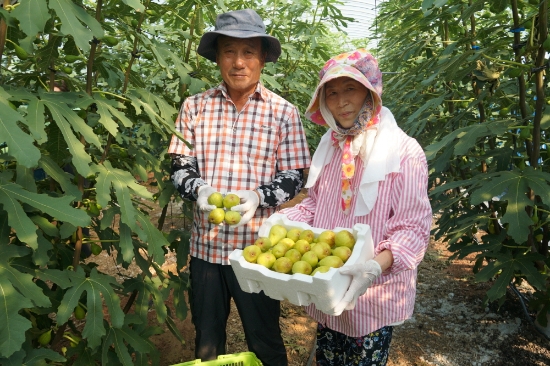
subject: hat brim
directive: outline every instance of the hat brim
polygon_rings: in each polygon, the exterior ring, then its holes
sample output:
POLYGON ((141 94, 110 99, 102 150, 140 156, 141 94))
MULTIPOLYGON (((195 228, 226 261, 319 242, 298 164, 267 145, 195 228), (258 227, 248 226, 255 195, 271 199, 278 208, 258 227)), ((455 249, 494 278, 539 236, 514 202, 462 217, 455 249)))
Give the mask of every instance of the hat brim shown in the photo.
POLYGON ((348 65, 338 64, 327 70, 317 87, 310 103, 305 112, 305 116, 313 122, 320 125, 326 125, 326 122, 320 112, 319 97, 319 93, 323 90, 323 86, 330 81, 342 77, 348 77, 359 82, 369 90, 371 91, 373 98, 375 110, 377 106, 382 106, 382 101, 380 96, 364 74, 354 67, 348 65))
POLYGON ((269 45, 265 62, 276 62, 281 53, 281 44, 277 38, 265 34, 259 34, 256 32, 239 30, 241 31, 232 31, 211 31, 204 34, 201 38, 197 51, 197 53, 211 61, 216 62, 216 40, 218 36, 222 35, 230 37, 244 39, 261 37, 267 39, 269 45))

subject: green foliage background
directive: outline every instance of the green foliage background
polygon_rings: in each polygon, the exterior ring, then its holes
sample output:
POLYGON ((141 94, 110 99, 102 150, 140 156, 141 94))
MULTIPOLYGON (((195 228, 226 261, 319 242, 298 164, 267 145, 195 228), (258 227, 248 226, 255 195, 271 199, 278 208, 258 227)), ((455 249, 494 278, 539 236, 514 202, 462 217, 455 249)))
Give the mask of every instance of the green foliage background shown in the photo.
MULTIPOLYGON (((161 266, 168 250, 176 251, 179 269, 187 262, 189 233, 184 230, 161 231, 170 200, 179 200, 169 179, 169 160, 165 155, 178 110, 184 98, 217 84, 221 80, 214 64, 195 53, 201 35, 213 26, 217 13, 247 7, 255 8, 266 21, 268 32, 282 40, 283 54, 276 64, 267 64, 261 79, 267 86, 304 110, 316 85, 318 69, 330 55, 345 46, 343 34, 333 35, 346 21, 333 1, 285 1, 119 0, 1 0, 0 24, 0 300, 0 365, 42 364, 134 364, 139 365, 158 364, 160 355, 150 340, 165 325, 183 342, 174 323, 188 316, 185 298, 188 282, 187 273, 176 275, 163 271, 161 266), (142 274, 119 283, 109 274, 101 273, 93 262, 84 262, 83 250, 90 247, 96 253, 102 250, 116 253, 116 264, 126 268, 135 261, 142 274), (153 194, 137 181, 146 181, 151 172, 158 185, 158 192, 153 194), (153 202, 164 208, 158 223, 149 216, 153 202), (147 314, 152 307, 157 315, 157 324, 149 324, 147 314), (171 294, 175 312, 165 305, 171 294), (67 87, 63 92, 54 91, 55 86, 67 87)), ((304 120, 312 150, 325 130, 304 120)))
POLYGON ((383 70, 395 72, 391 78, 385 78, 384 102, 393 111, 401 125, 425 147, 430 166, 432 208, 437 217, 436 239, 444 238, 456 256, 462 258, 471 253, 476 255, 475 280, 493 282, 485 300, 503 302, 508 287, 527 281, 535 290, 529 302, 532 311, 539 312, 538 322, 546 326, 546 313, 550 309, 548 244, 550 237, 550 172, 548 139, 550 130, 550 113, 548 93, 548 53, 550 46, 548 35, 548 1, 525 0, 441 0, 407 1, 393 0, 382 3, 378 20, 381 33, 379 52, 383 70))

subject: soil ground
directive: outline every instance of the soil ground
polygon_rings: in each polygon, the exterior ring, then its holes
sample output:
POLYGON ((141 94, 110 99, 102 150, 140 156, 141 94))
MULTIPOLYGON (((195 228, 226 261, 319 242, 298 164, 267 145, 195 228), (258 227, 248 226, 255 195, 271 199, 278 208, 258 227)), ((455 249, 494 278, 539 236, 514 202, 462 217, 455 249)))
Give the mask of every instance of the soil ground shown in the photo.
MULTIPOLYGON (((527 286, 519 287, 521 298, 509 290, 505 303, 499 309, 495 304, 483 305, 484 295, 491 283, 475 283, 472 272, 473 256, 458 260, 449 260, 451 254, 443 242, 431 240, 428 251, 419 268, 417 298, 413 317, 394 329, 388 366, 414 366, 437 365, 443 366, 484 365, 506 366, 511 365, 528 366, 532 365, 539 366, 550 365, 550 341, 538 332, 532 324, 534 314, 524 312, 521 299, 527 300, 532 290, 527 286)), ((316 324, 304 311, 302 307, 283 301, 281 305, 282 315, 280 321, 290 366, 307 366, 314 345, 316 324)), ((194 360, 194 330, 189 316, 184 321, 175 323, 185 340, 185 344, 181 344, 165 326, 165 333, 151 338, 161 354, 160 366, 166 366, 194 360)), ((227 354, 247 351, 243 330, 234 305, 227 326, 228 337, 227 354)), ((113 259, 104 252, 90 259, 99 264, 101 271, 117 276, 137 271, 137 267, 131 266, 127 270, 114 266, 113 259)), ((164 229, 183 228, 186 224, 181 217, 181 206, 171 202, 164 229)), ((176 271, 175 254, 169 253, 163 266, 165 270, 176 271)), ((304 198, 305 192, 298 197, 286 205, 292 205, 304 198)), ((160 214, 158 210, 151 215, 152 220, 157 220, 160 214)), ((151 319, 155 317, 154 311, 150 313, 151 319)))

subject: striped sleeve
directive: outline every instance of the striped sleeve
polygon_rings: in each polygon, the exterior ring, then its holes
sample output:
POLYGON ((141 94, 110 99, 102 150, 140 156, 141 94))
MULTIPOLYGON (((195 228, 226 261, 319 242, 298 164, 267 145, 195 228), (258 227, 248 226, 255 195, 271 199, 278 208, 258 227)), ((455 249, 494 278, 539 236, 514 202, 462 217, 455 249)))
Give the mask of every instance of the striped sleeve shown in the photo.
POLYGON ((378 200, 393 200, 394 215, 387 220, 385 237, 376 248, 375 255, 386 249, 390 249, 394 257, 394 262, 389 271, 394 274, 407 270, 415 269, 421 261, 427 249, 432 219, 432 211, 429 201, 426 197, 428 177, 428 170, 425 155, 414 139, 407 138, 406 149, 410 151, 401 156, 408 156, 401 164, 401 173, 397 175, 392 191, 401 193, 399 195, 391 194, 391 190, 386 191, 387 197, 379 197, 378 200))
POLYGON ((278 212, 284 214, 291 220, 294 221, 307 223, 309 225, 313 225, 314 218, 316 210, 316 202, 314 188, 310 188, 308 192, 308 197, 304 198, 300 203, 292 207, 288 207, 278 212))

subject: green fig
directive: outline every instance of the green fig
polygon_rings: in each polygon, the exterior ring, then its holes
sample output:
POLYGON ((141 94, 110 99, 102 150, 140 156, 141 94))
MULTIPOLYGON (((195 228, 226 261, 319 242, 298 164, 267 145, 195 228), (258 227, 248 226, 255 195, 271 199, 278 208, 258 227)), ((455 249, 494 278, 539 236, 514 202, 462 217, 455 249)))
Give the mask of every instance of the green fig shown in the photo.
POLYGON ((153 60, 154 58, 154 56, 150 53, 141 53, 141 54, 145 59, 149 60, 153 60))
POLYGON ((22 60, 26 60, 29 57, 27 52, 21 47, 15 44, 14 45, 14 50, 18 58, 22 60))
POLYGON ((269 269, 272 268, 272 267, 276 260, 276 257, 270 252, 263 252, 258 255, 256 263, 265 267, 269 269))
POLYGON ((313 276, 317 273, 325 273, 329 271, 331 267, 325 266, 317 266, 319 267, 315 268, 311 275, 313 276))
POLYGON ((324 242, 328 243, 331 247, 332 249, 335 245, 335 232, 331 230, 326 230, 322 232, 321 232, 317 238, 317 241, 320 242, 324 242))
POLYGON ((348 260, 352 253, 352 251, 349 247, 343 246, 339 246, 341 247, 337 247, 332 250, 332 255, 335 256, 339 257, 344 263, 348 260))
POLYGON ((92 243, 91 246, 91 250, 94 255, 99 255, 102 251, 103 250, 102 246, 99 245, 95 243, 92 243))
POLYGON ((268 236, 272 244, 273 245, 277 244, 281 239, 285 238, 287 233, 287 229, 283 226, 279 224, 274 224, 271 228, 268 236))
POLYGON ((307 251, 309 252, 304 253, 301 258, 302 261, 305 261, 310 264, 312 268, 315 268, 318 264, 319 259, 318 258, 316 254, 312 251, 307 251))
POLYGON ((228 210, 235 206, 240 204, 240 198, 236 194, 230 193, 223 198, 223 206, 228 210))
POLYGON ((287 237, 283 238, 277 243, 282 243, 286 245, 288 249, 293 248, 295 244, 295 242, 291 239, 287 237))
POLYGON ((86 312, 84 308, 82 306, 78 305, 77 305, 74 310, 74 315, 76 319, 81 320, 85 318, 86 316, 86 312))
POLYGON ((89 210, 90 214, 96 217, 100 215, 100 211, 98 207, 98 206, 93 203, 92 202, 89 206, 89 210))
POLYGON ((316 254, 318 259, 321 260, 326 257, 330 255, 331 255, 331 249, 328 243, 320 242, 314 245, 310 250, 316 254))
POLYGON ((284 257, 284 256, 277 259, 276 260, 272 267, 272 269, 276 271, 276 272, 283 273, 287 274, 291 272, 293 264, 293 262, 287 257, 284 257))
POLYGON ((119 41, 118 40, 116 37, 112 36, 106 36, 101 39, 107 46, 108 46, 112 47, 117 45, 119 41))
POLYGON ((223 222, 225 216, 225 212, 223 208, 216 208, 209 213, 208 217, 208 221, 213 224, 219 224, 223 222))
POLYGON ((302 255, 301 254, 298 250, 292 248, 287 251, 284 256, 292 260, 293 264, 294 263, 300 260, 302 255))
POLYGON ((222 194, 218 192, 214 192, 209 196, 207 200, 210 205, 213 205, 217 207, 218 208, 222 208, 223 206, 223 196, 222 194))
POLYGON ((288 238, 295 242, 299 239, 301 231, 300 229, 295 228, 287 231, 286 238, 288 238))
POLYGON ((308 275, 312 273, 312 267, 308 262, 300 260, 301 261, 296 261, 292 266, 291 271, 293 274, 298 273, 304 274, 308 275))
POLYGON ((255 245, 248 245, 250 246, 246 246, 243 250, 243 256, 246 261, 252 263, 256 263, 258 256, 262 253, 261 248, 255 245))
POLYGON ((299 251, 302 255, 307 252, 310 251, 311 247, 311 244, 305 240, 297 240, 293 247, 294 248, 299 251))
POLYGON ((313 242, 315 235, 312 230, 307 229, 302 231, 299 238, 301 240, 305 240, 311 243, 313 242))
POLYGON ((346 230, 342 230, 335 234, 335 246, 346 246, 352 249, 355 244, 356 240, 352 233, 346 230))
POLYGON ((41 346, 45 346, 49 344, 51 340, 52 336, 51 334, 52 330, 51 329, 43 333, 38 337, 38 341, 41 346))
POLYGON ((336 268, 342 267, 344 263, 340 257, 332 255, 330 255, 320 260, 318 264, 320 266, 324 266, 336 268))
POLYGON ((277 258, 283 257, 286 253, 288 251, 288 247, 283 243, 278 243, 270 249, 273 255, 277 258))
POLYGON ((225 214, 224 221, 229 225, 235 225, 239 223, 241 219, 241 215, 239 212, 235 211, 227 211, 225 214))
POLYGON ((524 140, 526 139, 530 139, 531 137, 531 132, 529 128, 525 127, 523 128, 521 128, 519 135, 520 138, 524 140))
POLYGON ((254 244, 260 247, 263 253, 264 252, 265 252, 271 248, 272 246, 270 239, 267 237, 259 237, 255 242, 254 244))
POLYGON ((80 56, 74 55, 66 55, 64 58, 64 60, 68 63, 73 63, 80 59, 80 56))

